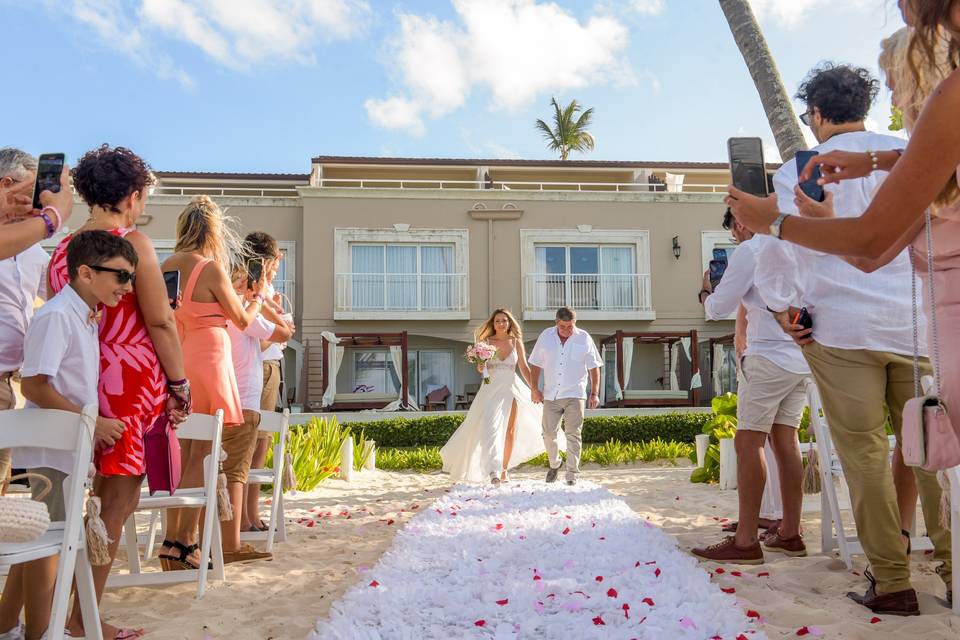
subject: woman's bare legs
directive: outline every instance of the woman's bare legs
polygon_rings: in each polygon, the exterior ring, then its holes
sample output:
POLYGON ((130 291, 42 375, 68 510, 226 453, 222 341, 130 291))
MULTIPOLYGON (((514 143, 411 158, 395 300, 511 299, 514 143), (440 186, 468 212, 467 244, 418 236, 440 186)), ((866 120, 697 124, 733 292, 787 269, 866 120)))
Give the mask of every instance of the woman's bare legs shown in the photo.
POLYGON ((505 480, 512 452, 515 436, 515 426, 518 409, 518 405, 515 398, 513 401, 506 431, 503 458, 503 467, 501 478, 505 480))
MULTIPOLYGON (((260 527, 262 520, 259 514, 259 504, 260 484, 247 484, 245 489, 243 515, 241 523, 241 531, 248 531, 252 526, 260 527)), ((252 460, 252 469, 263 468, 266 460, 267 453, 273 441, 271 437, 259 437, 257 443, 252 460)))

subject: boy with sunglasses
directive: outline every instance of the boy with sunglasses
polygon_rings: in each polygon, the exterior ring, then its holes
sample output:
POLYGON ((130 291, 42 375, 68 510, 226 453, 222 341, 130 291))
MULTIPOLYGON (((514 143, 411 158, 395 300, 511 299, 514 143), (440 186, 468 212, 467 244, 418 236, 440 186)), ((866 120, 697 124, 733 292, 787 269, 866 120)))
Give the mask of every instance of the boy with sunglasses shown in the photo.
MULTIPOLYGON (((115 306, 133 287, 133 273, 138 261, 134 248, 127 240, 103 231, 88 231, 77 234, 68 244, 67 261, 70 283, 38 310, 26 333, 21 387, 29 407, 64 410, 80 413, 84 405, 97 403, 100 353, 98 330, 100 305, 115 306)), ((9 632, 11 638, 43 638, 49 623, 56 577, 56 556, 13 566, 4 589, 4 604, 22 602, 26 610, 26 627, 9 632)), ((65 516, 63 482, 73 465, 70 453, 37 448, 13 449, 14 465, 44 475, 52 481, 53 489, 43 501, 48 505, 51 521, 62 521, 65 516)), ((125 429, 122 421, 99 416, 94 433, 95 447, 109 447, 119 439, 125 429)))

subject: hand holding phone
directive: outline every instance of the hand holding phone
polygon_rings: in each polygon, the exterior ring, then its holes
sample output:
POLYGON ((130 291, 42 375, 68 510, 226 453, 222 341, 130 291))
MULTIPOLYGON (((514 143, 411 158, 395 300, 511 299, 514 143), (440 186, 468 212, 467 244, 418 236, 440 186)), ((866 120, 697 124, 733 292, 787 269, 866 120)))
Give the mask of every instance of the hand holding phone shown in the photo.
POLYGON ((806 307, 802 307, 799 311, 795 313, 791 320, 792 324, 801 326, 804 329, 812 329, 813 325, 812 317, 809 313, 806 307))
POLYGON ((728 140, 729 163, 733 186, 742 191, 760 197, 765 197, 769 195, 768 182, 763 152, 762 142, 760 138, 735 137, 728 140))
POLYGON ((61 178, 65 165, 65 153, 47 153, 39 156, 33 195, 33 208, 37 210, 42 209, 43 205, 40 198, 41 193, 48 191, 55 194, 60 192, 62 187, 61 178))
POLYGON ((709 262, 709 278, 711 287, 714 291, 721 281, 727 267, 727 261, 714 259, 709 262))
MULTIPOLYGON (((823 202, 825 196, 824 187, 817 182, 821 177, 820 165, 814 165, 809 179, 798 183, 802 191, 810 198, 818 202, 823 202)), ((803 150, 797 152, 795 157, 798 180, 803 176, 804 171, 809 161, 820 152, 803 150)))

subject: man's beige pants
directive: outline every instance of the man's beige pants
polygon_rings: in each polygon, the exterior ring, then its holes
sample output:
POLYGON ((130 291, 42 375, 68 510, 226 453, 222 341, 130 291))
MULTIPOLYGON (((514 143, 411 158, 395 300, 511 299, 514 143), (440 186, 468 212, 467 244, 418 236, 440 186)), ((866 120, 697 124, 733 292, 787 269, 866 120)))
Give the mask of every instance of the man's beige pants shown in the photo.
MULTIPOLYGON (((886 409, 890 415, 895 436, 900 439, 903 406, 914 394, 912 358, 880 351, 836 349, 813 343, 804 347, 804 354, 817 384, 833 441, 848 485, 859 538, 877 581, 877 593, 891 593, 911 588, 909 562, 903 537, 890 464, 888 437, 885 432, 886 409)), ((941 489, 934 474, 914 467, 927 533, 935 547, 934 558, 943 564, 938 572, 949 587, 951 578, 950 532, 940 525, 939 512, 941 489)), ((921 375, 930 375, 931 367, 927 360, 921 362, 921 375)))
MULTIPOLYGON (((11 386, 9 374, 3 374, 0 378, 0 410, 14 409, 16 402, 16 398, 11 386)), ((0 488, 6 482, 9 476, 11 468, 11 451, 8 449, 0 449, 0 488)))
POLYGON ((579 474, 581 451, 581 434, 583 423, 585 407, 585 400, 581 398, 559 398, 555 400, 543 400, 543 438, 548 457, 550 468, 559 468, 561 463, 558 444, 558 430, 562 419, 567 443, 565 476, 567 480, 576 480, 579 474))

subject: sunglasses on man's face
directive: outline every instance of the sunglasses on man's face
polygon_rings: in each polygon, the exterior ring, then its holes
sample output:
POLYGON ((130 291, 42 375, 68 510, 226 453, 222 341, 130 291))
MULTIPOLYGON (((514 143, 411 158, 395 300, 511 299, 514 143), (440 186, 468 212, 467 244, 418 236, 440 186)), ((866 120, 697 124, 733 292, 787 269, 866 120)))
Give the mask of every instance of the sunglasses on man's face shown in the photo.
POLYGON ((93 270, 99 272, 107 272, 115 274, 118 284, 124 285, 133 281, 136 275, 128 270, 105 267, 103 266, 87 265, 93 270))

